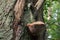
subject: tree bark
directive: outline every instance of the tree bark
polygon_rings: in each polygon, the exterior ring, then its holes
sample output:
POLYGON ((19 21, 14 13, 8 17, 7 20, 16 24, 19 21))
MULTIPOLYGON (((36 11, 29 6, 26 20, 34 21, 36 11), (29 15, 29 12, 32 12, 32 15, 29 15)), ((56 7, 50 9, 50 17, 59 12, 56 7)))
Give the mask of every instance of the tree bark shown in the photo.
POLYGON ((14 30, 10 28, 12 24, 13 18, 14 18, 13 15, 13 9, 15 2, 15 0, 0 0, 0 40, 10 40, 12 37, 13 31, 14 30))
MULTIPOLYGON (((1 35, 0 40, 45 40, 45 32, 46 32, 46 27, 45 27, 45 23, 44 26, 39 24, 39 26, 38 25, 36 26, 36 24, 33 25, 34 26, 33 28, 34 28, 34 30, 38 31, 36 30, 37 28, 34 27, 38 27, 38 30, 40 30, 39 32, 37 32, 37 34, 35 34, 35 36, 30 31, 29 27, 27 27, 27 24, 29 24, 29 23, 31 24, 35 22, 36 23, 37 21, 40 21, 44 23, 44 18, 43 18, 43 6, 45 1, 44 0, 0 0, 0 35, 1 35), (41 27, 39 28, 39 27, 41 27), (38 34, 38 35, 37 35, 38 34)), ((38 24, 38 23, 37 23, 38 24)), ((34 33, 34 32, 33 33, 34 33)), ((36 32, 35 32, 36 33, 36 32)))

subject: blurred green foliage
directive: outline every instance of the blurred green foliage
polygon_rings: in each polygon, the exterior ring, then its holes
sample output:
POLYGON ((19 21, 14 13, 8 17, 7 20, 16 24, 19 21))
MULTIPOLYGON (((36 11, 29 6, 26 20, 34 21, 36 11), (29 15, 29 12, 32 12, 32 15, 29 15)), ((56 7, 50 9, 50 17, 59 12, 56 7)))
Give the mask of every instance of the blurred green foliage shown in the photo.
POLYGON ((47 0, 45 1, 44 12, 44 17, 47 28, 48 36, 48 40, 60 40, 60 2, 59 4, 60 0, 47 0), (50 13, 51 12, 50 20, 46 19, 48 18, 48 10, 49 6, 51 9, 50 13))

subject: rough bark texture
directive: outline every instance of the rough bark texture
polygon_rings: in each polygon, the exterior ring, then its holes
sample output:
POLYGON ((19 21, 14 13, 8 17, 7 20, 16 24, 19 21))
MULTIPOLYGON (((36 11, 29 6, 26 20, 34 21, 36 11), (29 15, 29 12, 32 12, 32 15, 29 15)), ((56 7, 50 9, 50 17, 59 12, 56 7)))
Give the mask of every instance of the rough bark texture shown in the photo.
MULTIPOLYGON (((45 22, 43 21, 44 19, 43 19, 43 5, 44 5, 44 0, 0 0, 0 40, 45 40, 45 32, 46 30, 45 30, 45 26, 41 26, 41 25, 37 26, 37 27, 42 27, 42 29, 40 28, 41 31, 39 31, 39 33, 37 32, 37 34, 35 36, 32 35, 28 27, 27 27, 27 24, 32 23, 37 21, 42 21, 42 22, 45 22), (12 26, 12 24, 14 25, 12 26), (12 28, 10 28, 11 26, 12 28), (22 16, 22 17, 21 17, 22 16), (37 35, 38 34, 38 35, 37 35)), ((35 25, 32 25, 36 27, 35 25)), ((35 28, 36 29, 36 28, 35 28)))
POLYGON ((16 0, 0 0, 0 40, 10 40, 12 38, 12 34, 13 32, 11 28, 10 30, 11 24, 12 26, 13 16, 13 8, 15 1, 16 0))
POLYGON ((25 0, 17 0, 16 4, 15 5, 14 12, 14 16, 13 29, 13 38, 10 40, 19 40, 19 38, 21 34, 20 34, 22 30, 21 31, 22 27, 21 29, 22 25, 21 27, 20 24, 21 17, 23 13, 25 2, 25 0))

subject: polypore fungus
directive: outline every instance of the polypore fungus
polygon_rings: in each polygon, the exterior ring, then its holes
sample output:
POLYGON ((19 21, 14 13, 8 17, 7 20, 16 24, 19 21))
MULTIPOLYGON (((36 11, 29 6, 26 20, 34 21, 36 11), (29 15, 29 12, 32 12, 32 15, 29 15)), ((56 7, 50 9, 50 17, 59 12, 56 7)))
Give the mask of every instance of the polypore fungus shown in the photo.
POLYGON ((34 22, 30 24, 27 24, 27 26, 32 34, 34 34, 38 33, 43 30, 44 26, 45 26, 44 22, 40 21, 36 21, 38 22, 34 22))

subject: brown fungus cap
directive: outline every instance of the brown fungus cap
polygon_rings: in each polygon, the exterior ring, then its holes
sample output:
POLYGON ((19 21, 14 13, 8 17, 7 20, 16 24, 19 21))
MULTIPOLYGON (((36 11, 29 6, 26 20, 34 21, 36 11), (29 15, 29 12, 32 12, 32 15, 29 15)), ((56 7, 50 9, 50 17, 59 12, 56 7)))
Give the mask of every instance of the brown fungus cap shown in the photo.
POLYGON ((29 27, 31 27, 35 25, 45 25, 45 23, 41 21, 37 21, 29 24, 26 25, 29 27))

